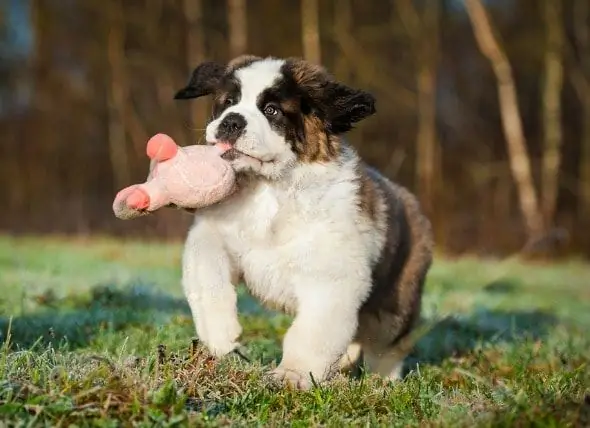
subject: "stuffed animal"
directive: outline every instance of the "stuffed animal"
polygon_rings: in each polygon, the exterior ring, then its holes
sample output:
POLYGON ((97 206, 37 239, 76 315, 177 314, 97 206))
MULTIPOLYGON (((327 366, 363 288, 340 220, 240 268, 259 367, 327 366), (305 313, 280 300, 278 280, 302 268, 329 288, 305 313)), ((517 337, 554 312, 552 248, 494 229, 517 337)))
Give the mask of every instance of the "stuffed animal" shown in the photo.
POLYGON ((197 209, 209 206, 222 200, 231 194, 235 188, 235 177, 233 169, 220 155, 232 147, 228 144, 218 144, 214 146, 207 146, 197 145, 185 147, 180 147, 168 136, 164 134, 157 134, 147 142, 147 155, 152 161, 152 168, 146 182, 130 186, 122 190, 116 195, 113 205, 113 210, 116 216, 121 219, 130 219, 151 213, 165 206, 175 205, 180 208, 191 209, 197 209))

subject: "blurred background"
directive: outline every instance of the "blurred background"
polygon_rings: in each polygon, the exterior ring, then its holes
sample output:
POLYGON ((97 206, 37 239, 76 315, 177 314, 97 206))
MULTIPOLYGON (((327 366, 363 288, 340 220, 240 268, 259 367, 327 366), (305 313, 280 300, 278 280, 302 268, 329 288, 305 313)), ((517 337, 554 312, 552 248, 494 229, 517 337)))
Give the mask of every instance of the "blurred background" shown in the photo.
POLYGON ((183 145, 199 142, 210 108, 208 100, 174 102, 173 94, 186 83, 192 69, 205 59, 224 61, 243 53, 279 56, 299 56, 326 66, 339 80, 372 92, 376 96, 378 114, 360 124, 349 136, 366 161, 417 193, 434 226, 438 249, 448 254, 507 255, 528 246, 549 256, 590 255, 590 96, 590 1, 584 0, 142 0, 0 0, 0 178, 2 189, 1 231, 17 234, 63 233, 78 235, 104 234, 174 239, 183 237, 191 216, 169 208, 150 217, 125 222, 114 217, 110 206, 117 190, 146 178, 148 163, 144 147, 150 135, 166 132, 183 145))

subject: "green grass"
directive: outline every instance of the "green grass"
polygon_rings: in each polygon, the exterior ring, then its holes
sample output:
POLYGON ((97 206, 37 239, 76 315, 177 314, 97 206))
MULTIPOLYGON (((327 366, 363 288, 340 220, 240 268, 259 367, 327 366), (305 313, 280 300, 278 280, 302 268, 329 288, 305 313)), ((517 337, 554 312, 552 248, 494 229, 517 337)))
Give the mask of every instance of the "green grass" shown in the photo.
POLYGON ((263 372, 280 359, 280 341, 290 322, 288 317, 261 309, 240 287, 241 316, 244 328, 243 340, 250 363, 233 356, 217 362, 201 346, 192 342, 195 330, 180 288, 180 245, 100 240, 68 240, 0 237, 0 398, 0 419, 5 425, 60 426, 64 425, 217 426, 292 425, 363 426, 582 426, 590 424, 590 267, 579 261, 546 266, 470 259, 437 261, 429 274, 424 301, 424 320, 430 327, 408 358, 406 379, 394 385, 368 375, 355 379, 342 376, 328 384, 307 392, 278 390, 265 382, 263 372))

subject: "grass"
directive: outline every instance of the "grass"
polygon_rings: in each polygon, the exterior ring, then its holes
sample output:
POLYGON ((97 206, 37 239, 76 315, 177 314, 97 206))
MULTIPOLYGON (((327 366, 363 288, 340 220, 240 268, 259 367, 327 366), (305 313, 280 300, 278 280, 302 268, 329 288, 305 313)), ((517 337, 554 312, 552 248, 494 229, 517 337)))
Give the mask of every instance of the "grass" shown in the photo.
POLYGON ((289 317, 263 310, 240 288, 240 307, 244 330, 243 339, 250 363, 233 356, 217 362, 193 339, 194 327, 180 288, 180 245, 100 240, 71 240, 0 237, 0 418, 6 426, 114 426, 125 425, 152 426, 284 426, 532 426, 589 426, 590 418, 590 267, 579 261, 545 266, 471 259, 437 261, 429 274, 424 301, 424 319, 432 328, 420 339, 408 360, 405 380, 393 385, 367 374, 355 380, 342 376, 330 383, 307 392, 278 390, 265 383, 264 371, 280 359, 280 340, 289 325, 289 317))

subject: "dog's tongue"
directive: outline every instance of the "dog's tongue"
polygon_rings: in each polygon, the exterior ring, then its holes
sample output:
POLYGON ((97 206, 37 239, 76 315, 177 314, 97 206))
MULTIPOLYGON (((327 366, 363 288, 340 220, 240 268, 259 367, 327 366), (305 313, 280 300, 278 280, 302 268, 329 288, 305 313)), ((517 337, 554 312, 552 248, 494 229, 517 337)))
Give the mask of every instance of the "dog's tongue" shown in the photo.
POLYGON ((224 142, 218 142, 214 145, 221 151, 221 155, 222 154, 228 151, 233 147, 230 143, 224 142))

